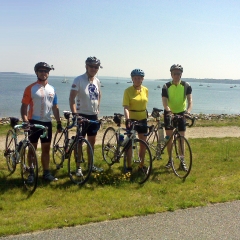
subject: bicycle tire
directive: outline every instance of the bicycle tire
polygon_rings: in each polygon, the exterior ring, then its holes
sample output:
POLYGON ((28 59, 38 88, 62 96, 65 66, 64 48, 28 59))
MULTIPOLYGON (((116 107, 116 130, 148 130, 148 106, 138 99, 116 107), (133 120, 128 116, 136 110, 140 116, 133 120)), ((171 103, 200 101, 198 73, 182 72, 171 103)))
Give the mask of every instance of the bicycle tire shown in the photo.
POLYGON ((56 166, 57 169, 61 169, 59 168, 63 167, 63 164, 65 156, 65 142, 66 136, 65 138, 66 132, 64 131, 60 132, 57 132, 55 133, 52 148, 52 154, 53 162, 56 166))
POLYGON ((116 132, 114 128, 112 127, 108 127, 105 131, 103 136, 102 143, 102 154, 103 158, 108 165, 110 166, 114 164, 115 162, 115 161, 117 150, 118 141, 116 132))
POLYGON ((154 132, 151 132, 149 136, 147 138, 146 142, 147 142, 149 147, 151 151, 152 157, 152 161, 155 161, 153 160, 157 159, 161 156, 161 146, 159 146, 160 149, 158 149, 158 134, 157 131, 152 131, 154 132))
POLYGON ((150 149, 147 143, 144 141, 140 139, 134 139, 133 144, 134 144, 132 148, 132 142, 129 143, 127 148, 124 154, 124 173, 128 172, 127 171, 128 164, 127 163, 127 155, 129 150, 132 149, 133 151, 133 153, 131 157, 131 163, 132 171, 129 173, 130 177, 129 177, 132 182, 136 182, 140 184, 142 184, 147 181, 151 173, 152 167, 152 158, 150 149), (144 166, 147 168, 144 170, 142 168, 138 168, 141 163, 141 159, 139 159, 139 150, 140 144, 144 145, 144 146, 146 149, 144 162, 144 166))
POLYGON ((20 158, 21 174, 22 180, 25 188, 31 193, 32 193, 36 190, 38 181, 38 162, 36 152, 34 146, 29 142, 27 142, 25 146, 23 146, 20 152, 20 158), (30 181, 29 183, 29 175, 30 175, 33 174, 33 181, 30 181))
POLYGON ((14 136, 14 131, 10 129, 7 133, 6 137, 5 146, 4 155, 6 159, 6 162, 8 170, 11 174, 15 172, 16 166, 16 151, 15 153, 16 147, 16 139, 12 136, 14 136))
POLYGON ((191 170, 192 166, 192 153, 190 145, 188 141, 184 136, 178 135, 173 141, 171 148, 170 157, 172 161, 172 167, 174 174, 180 178, 186 178, 189 174, 191 170), (186 168, 184 171, 182 160, 183 161, 181 156, 183 156, 183 151, 184 153, 184 161, 186 168))
POLYGON ((82 138, 74 143, 73 148, 72 146, 69 153, 68 162, 68 174, 72 182, 78 185, 82 185, 87 182, 91 174, 93 165, 93 150, 91 145, 87 139, 82 138), (81 169, 81 176, 77 176, 76 173, 77 168, 76 166, 76 162, 79 162, 81 169), (80 146, 81 144, 81 147, 77 147, 80 146))

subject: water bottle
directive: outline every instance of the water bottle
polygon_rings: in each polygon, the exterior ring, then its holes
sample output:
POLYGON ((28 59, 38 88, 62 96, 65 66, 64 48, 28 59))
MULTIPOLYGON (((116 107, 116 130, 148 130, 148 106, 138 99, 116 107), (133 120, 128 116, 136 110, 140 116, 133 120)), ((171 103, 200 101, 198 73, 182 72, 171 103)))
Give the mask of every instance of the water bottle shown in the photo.
POLYGON ((159 130, 159 138, 162 143, 164 140, 164 132, 163 127, 160 127, 159 130))
POLYGON ((129 137, 127 135, 126 137, 123 141, 121 145, 124 147, 128 142, 129 141, 129 137))
POLYGON ((121 146, 124 140, 124 136, 125 135, 121 134, 119 136, 119 142, 121 146))
POLYGON ((69 141, 68 140, 68 145, 66 151, 67 153, 69 150, 69 149, 75 138, 73 135, 69 141))
POLYGON ((168 141, 170 137, 171 136, 166 135, 164 139, 166 143, 167 141, 168 143, 168 141))

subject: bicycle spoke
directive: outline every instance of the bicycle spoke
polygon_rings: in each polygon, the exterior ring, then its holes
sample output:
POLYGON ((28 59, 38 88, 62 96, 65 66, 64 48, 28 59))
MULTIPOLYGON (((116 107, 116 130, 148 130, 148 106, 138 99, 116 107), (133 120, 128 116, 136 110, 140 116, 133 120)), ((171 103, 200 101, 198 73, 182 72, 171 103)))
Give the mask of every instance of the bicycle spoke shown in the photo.
POLYGON ((26 189, 32 193, 36 190, 37 185, 38 181, 38 163, 36 154, 35 149, 31 143, 27 143, 26 147, 25 145, 24 147, 20 153, 21 170, 21 174, 23 182, 24 185, 26 189))
POLYGON ((91 146, 89 142, 85 139, 82 139, 78 142, 74 143, 74 145, 70 153, 69 152, 68 165, 68 173, 70 178, 72 182, 78 185, 84 184, 88 180, 90 176, 92 171, 93 161, 93 151, 91 146))
POLYGON ((181 178, 186 178, 189 174, 191 170, 192 164, 192 154, 189 142, 187 140, 184 136, 178 136, 173 142, 171 149, 172 168, 176 176, 180 177, 181 178))
POLYGON ((136 182, 140 184, 144 183, 149 177, 151 173, 152 167, 152 158, 150 150, 147 143, 139 139, 135 139, 132 147, 130 143, 130 145, 128 149, 124 155, 124 170, 126 174, 126 171, 128 176, 129 174, 130 179, 132 182, 136 182), (140 157, 140 154, 140 145, 143 152, 142 153, 140 157))

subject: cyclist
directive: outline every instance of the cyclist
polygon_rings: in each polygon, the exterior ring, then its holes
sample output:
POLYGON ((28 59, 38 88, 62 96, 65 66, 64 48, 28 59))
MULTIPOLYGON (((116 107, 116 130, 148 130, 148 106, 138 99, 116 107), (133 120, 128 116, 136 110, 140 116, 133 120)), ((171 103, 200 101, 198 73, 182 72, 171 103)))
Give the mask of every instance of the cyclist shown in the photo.
MULTIPOLYGON (((41 139, 41 146, 42 152, 41 157, 41 161, 43 169, 43 179, 49 181, 54 181, 59 180, 51 174, 49 169, 50 155, 50 147, 52 135, 51 110, 57 122, 57 128, 60 132, 62 128, 60 118, 57 97, 54 87, 48 83, 48 79, 50 70, 54 70, 53 66, 51 66, 44 62, 40 62, 35 65, 34 70, 37 77, 37 81, 26 87, 23 95, 21 109, 21 113, 22 119, 26 127, 29 123, 32 124, 40 124, 48 127, 48 138, 39 138, 42 133, 43 132, 36 129, 36 132, 29 137, 30 141, 37 150, 38 139, 41 139)), ((30 182, 34 182, 34 174, 30 173, 28 180, 30 182)))
MULTIPOLYGON (((130 75, 132 79, 133 85, 125 89, 123 99, 124 114, 126 121, 126 128, 130 128, 131 121, 139 121, 141 124, 141 126, 136 126, 136 130, 138 133, 138 138, 145 141, 147 137, 143 135, 147 133, 147 113, 148 93, 148 89, 142 85, 144 78, 145 74, 143 70, 139 69, 133 69, 130 75)), ((145 170, 144 162, 145 150, 146 150, 140 143, 140 148, 139 157, 143 160, 139 168, 145 170)), ((128 150, 127 157, 127 162, 128 166, 127 167, 126 172, 132 172, 131 161, 131 150, 128 150)))
MULTIPOLYGON (((181 78, 183 71, 183 67, 179 64, 175 64, 170 67, 171 76, 173 80, 163 85, 162 90, 162 101, 164 109, 164 119, 166 134, 167 136, 171 136, 173 129, 170 125, 169 121, 171 114, 176 114, 183 115, 187 112, 189 114, 192 108, 192 89, 189 83, 181 80, 181 78)), ((178 128, 181 135, 185 136, 186 127, 185 124, 186 122, 184 118, 180 118, 178 124, 178 128)), ((186 166, 184 162, 184 153, 182 153, 182 157, 183 161, 180 167, 186 171, 186 166)), ((170 156, 169 158, 168 162, 165 167, 170 169, 171 165, 171 161, 170 156)), ((168 151, 168 157, 170 154, 170 149, 171 147, 169 143, 167 147, 168 151)))
MULTIPOLYGON (((69 100, 70 108, 73 114, 74 115, 78 114, 81 116, 86 118, 90 120, 97 120, 98 118, 101 97, 100 82, 96 75, 98 72, 99 68, 102 68, 100 60, 95 57, 88 57, 85 62, 86 73, 75 78, 71 87, 69 100)), ((94 151, 94 146, 96 141, 96 137, 99 126, 96 124, 91 124, 87 129, 83 129, 83 137, 87 134, 87 138, 91 145, 94 151)), ((78 164, 76 167, 76 176, 82 176, 81 168, 78 164)), ((97 171, 100 172, 103 170, 93 165, 92 171, 95 172, 97 171)))

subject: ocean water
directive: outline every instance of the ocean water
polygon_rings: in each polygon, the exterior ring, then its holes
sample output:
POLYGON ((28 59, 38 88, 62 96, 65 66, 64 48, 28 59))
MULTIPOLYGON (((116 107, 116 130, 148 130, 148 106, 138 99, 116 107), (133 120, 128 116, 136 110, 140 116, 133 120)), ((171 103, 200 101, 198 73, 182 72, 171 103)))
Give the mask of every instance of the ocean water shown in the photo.
MULTIPOLYGON (((239 114, 240 110, 240 99, 239 95, 240 89, 240 84, 233 84, 231 80, 231 83, 217 83, 189 82, 193 90, 192 94, 193 96, 193 108, 192 113, 215 114, 239 114)), ((12 116, 20 117, 20 111, 21 101, 24 89, 30 84, 36 81, 36 75, 0 73, 0 118, 12 116)), ((99 76, 101 83, 102 97, 99 116, 111 116, 115 113, 123 113, 122 100, 124 90, 128 87, 131 86, 130 79, 118 78, 106 78, 99 76)), ((69 97, 70 87, 74 78, 75 77, 66 77, 69 81, 66 83, 62 83, 63 77, 49 76, 49 83, 55 87, 58 97, 59 107, 62 115, 62 110, 69 110, 69 97)), ((167 81, 155 80, 149 80, 145 79, 143 83, 149 90, 148 112, 151 113, 153 107, 162 108, 161 93, 161 87, 167 81)))

